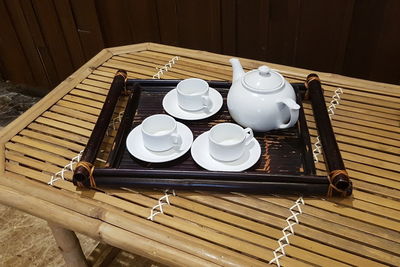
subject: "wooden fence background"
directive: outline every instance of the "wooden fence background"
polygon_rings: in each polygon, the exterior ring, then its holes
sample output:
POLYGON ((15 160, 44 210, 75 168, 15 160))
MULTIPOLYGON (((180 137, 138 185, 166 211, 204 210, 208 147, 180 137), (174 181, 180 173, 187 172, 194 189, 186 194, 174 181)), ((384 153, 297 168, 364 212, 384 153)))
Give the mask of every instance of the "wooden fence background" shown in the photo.
POLYGON ((339 0, 331 1, 309 0, 97 0, 0 0, 0 71, 4 77, 15 82, 44 87, 48 89, 57 84, 103 48, 148 41, 204 50, 231 55, 234 55, 379 81, 400 84, 400 0, 339 0))

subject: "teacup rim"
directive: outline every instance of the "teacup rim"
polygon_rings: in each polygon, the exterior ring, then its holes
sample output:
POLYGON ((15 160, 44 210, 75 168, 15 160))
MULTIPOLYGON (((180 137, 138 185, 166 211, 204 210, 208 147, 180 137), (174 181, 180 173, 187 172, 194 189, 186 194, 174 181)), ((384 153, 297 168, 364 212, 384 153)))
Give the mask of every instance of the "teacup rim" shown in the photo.
POLYGON ((176 128, 177 130, 177 123, 175 119, 173 117, 166 114, 155 114, 150 116, 149 116, 144 119, 140 125, 141 127, 142 132, 149 136, 157 136, 161 137, 169 135, 175 131, 176 128), (169 131, 161 135, 155 135, 152 133, 147 132, 143 126, 146 120, 153 117, 157 117, 155 116, 160 117, 165 117, 172 120, 174 123, 174 124, 173 128, 169 131))
POLYGON ((182 95, 187 96, 195 96, 204 95, 208 91, 210 87, 207 81, 204 80, 199 78, 190 78, 182 80, 177 84, 176 88, 177 92, 182 95), (204 88, 206 89, 204 90, 203 90, 200 92, 192 94, 187 94, 181 91, 179 88, 182 82, 189 81, 189 80, 193 80, 200 81, 206 84, 208 86, 204 88))
POLYGON ((219 146, 227 147, 231 147, 237 145, 241 143, 245 140, 246 136, 246 134, 244 132, 245 128, 244 130, 240 125, 233 123, 228 122, 226 123, 221 123, 214 126, 209 130, 208 136, 210 141, 215 144, 219 146), (222 144, 218 142, 212 138, 211 131, 216 127, 220 125, 228 125, 226 124, 232 125, 236 127, 240 127, 242 131, 242 138, 237 142, 233 144, 222 144))

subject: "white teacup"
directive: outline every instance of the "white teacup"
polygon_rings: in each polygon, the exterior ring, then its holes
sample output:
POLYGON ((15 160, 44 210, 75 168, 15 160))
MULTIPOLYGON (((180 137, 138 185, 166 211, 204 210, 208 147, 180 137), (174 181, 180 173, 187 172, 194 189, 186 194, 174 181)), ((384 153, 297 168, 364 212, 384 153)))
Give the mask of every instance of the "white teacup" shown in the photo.
POLYGON ((239 159, 243 155, 245 148, 251 141, 254 136, 251 128, 244 129, 240 126, 236 124, 230 123, 221 123, 211 128, 208 135, 209 141, 209 151, 211 156, 215 159, 221 161, 233 161, 239 159))
POLYGON ((147 117, 141 124, 141 130, 143 138, 144 145, 147 149, 158 152, 168 150, 174 147, 180 147, 182 143, 182 138, 177 132, 177 124, 174 118, 170 116, 163 114, 158 114, 147 117))
POLYGON ((182 109, 190 111, 197 111, 205 108, 209 108, 211 105, 211 101, 209 95, 209 86, 207 82, 201 79, 195 78, 190 78, 180 81, 176 88, 177 92, 177 96, 178 104, 182 109))

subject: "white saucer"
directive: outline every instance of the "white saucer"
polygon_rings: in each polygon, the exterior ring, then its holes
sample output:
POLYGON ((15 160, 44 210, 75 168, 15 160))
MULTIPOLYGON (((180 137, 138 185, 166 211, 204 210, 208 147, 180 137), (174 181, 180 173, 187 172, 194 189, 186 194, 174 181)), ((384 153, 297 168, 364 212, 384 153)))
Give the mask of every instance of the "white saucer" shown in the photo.
POLYGON ((234 161, 228 162, 224 162, 216 160, 209 155, 209 143, 208 136, 209 132, 205 132, 196 138, 192 145, 191 152, 192 157, 197 164, 206 169, 210 171, 231 171, 236 172, 243 171, 253 166, 259 159, 261 155, 261 148, 258 142, 255 138, 248 144, 244 153, 240 158, 234 161))
POLYGON ((140 160, 153 163, 158 163, 167 162, 178 158, 186 153, 190 148, 192 144, 193 140, 193 135, 190 129, 185 125, 177 121, 177 128, 178 134, 180 134, 182 138, 182 144, 180 148, 172 148, 169 150, 160 152, 156 152, 149 150, 144 146, 143 141, 141 129, 141 125, 139 125, 132 130, 129 134, 126 141, 126 145, 127 149, 131 155, 140 160))
POLYGON ((211 109, 204 109, 197 111, 188 111, 180 108, 177 102, 177 93, 176 89, 173 89, 164 96, 162 104, 165 111, 175 118, 186 120, 197 120, 204 119, 213 115, 219 111, 223 103, 223 99, 221 95, 216 89, 210 88, 209 91, 209 96, 211 100, 212 104, 211 109))

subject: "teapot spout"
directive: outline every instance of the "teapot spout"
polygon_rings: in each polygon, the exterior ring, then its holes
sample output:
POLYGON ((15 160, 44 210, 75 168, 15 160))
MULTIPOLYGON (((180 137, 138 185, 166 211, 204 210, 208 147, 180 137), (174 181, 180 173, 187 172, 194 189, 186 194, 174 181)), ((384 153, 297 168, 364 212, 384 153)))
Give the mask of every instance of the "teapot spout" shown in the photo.
POLYGON ((239 80, 244 74, 245 73, 238 58, 232 58, 229 60, 232 66, 233 70, 233 74, 232 83, 233 83, 239 80))

